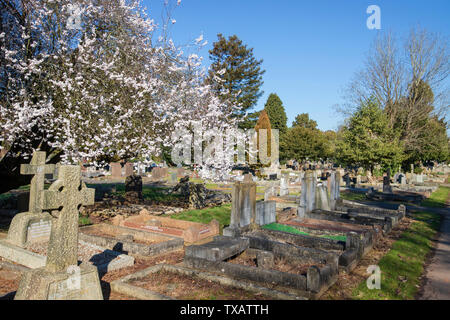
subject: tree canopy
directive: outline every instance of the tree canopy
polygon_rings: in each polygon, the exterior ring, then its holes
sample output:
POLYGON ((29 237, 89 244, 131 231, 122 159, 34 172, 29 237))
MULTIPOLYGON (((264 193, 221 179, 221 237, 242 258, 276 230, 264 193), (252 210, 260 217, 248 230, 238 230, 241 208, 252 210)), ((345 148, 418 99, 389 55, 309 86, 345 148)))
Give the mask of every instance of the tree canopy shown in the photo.
POLYGON ((246 115, 247 111, 255 106, 258 99, 263 93, 260 89, 263 83, 262 76, 265 72, 261 67, 263 60, 259 60, 254 57, 253 48, 249 48, 235 35, 229 36, 228 39, 219 33, 218 40, 214 42, 213 47, 209 52, 209 56, 212 63, 210 69, 208 78, 208 82, 212 84, 216 92, 225 100, 229 100, 235 108, 234 115, 241 119, 246 115))

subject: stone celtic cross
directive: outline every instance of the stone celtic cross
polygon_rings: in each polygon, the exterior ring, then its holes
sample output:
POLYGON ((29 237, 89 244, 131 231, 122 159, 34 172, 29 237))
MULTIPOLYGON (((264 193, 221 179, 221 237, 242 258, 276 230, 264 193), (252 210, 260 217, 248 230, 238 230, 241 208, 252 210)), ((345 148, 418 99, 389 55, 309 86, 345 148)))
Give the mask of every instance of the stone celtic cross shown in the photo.
POLYGON ((30 188, 29 212, 34 213, 41 213, 44 208, 42 202, 42 192, 44 189, 44 182, 45 174, 49 174, 54 172, 55 168, 55 164, 45 164, 46 157, 46 153, 43 151, 34 151, 30 164, 21 164, 20 171, 21 175, 34 175, 31 181, 30 188))
POLYGON ((81 171, 80 166, 66 166, 64 165, 59 167, 58 178, 47 190, 43 192, 43 207, 47 209, 55 209, 52 214, 57 214, 57 218, 52 223, 52 227, 48 249, 46 268, 48 271, 55 272, 65 271, 69 266, 77 265, 78 259, 78 228, 79 208, 83 205, 89 205, 94 204, 95 189, 87 187, 81 180, 81 171))

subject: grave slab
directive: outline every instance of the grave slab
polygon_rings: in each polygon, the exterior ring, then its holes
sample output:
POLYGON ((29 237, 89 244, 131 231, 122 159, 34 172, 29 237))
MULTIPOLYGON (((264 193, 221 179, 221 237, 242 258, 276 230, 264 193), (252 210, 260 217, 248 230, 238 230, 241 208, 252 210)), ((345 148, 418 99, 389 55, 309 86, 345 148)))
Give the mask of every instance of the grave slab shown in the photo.
POLYGON ((81 228, 80 229, 80 239, 118 252, 124 252, 127 254, 133 254, 147 256, 151 256, 183 248, 184 243, 183 239, 167 236, 160 234, 147 231, 142 231, 134 229, 106 224, 100 224, 81 228))
POLYGON ((215 220, 212 221, 207 225, 199 223, 180 220, 163 217, 158 217, 143 213, 137 216, 130 217, 120 222, 120 226, 135 229, 157 233, 173 237, 183 238, 185 242, 192 243, 215 236, 219 234, 219 222, 215 220))

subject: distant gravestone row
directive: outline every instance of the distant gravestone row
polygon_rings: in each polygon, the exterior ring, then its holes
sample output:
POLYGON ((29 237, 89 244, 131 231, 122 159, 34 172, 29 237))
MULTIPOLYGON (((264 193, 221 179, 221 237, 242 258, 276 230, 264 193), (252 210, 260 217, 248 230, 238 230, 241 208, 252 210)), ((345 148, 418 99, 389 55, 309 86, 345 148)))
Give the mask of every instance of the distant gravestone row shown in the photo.
POLYGON ((111 172, 111 176, 112 178, 116 178, 127 177, 133 175, 134 171, 133 168, 133 164, 128 162, 122 167, 121 163, 117 162, 112 162, 114 163, 110 163, 111 172))

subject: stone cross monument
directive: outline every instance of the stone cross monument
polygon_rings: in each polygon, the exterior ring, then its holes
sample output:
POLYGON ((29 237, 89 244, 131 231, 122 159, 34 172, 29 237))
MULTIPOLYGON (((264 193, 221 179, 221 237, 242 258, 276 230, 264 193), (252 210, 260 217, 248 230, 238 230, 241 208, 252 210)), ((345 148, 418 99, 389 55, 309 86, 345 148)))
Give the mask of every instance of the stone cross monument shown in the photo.
POLYGON ((42 189, 37 190, 40 208, 51 209, 52 221, 50 239, 47 252, 47 261, 45 267, 31 270, 24 274, 19 285, 15 298, 19 300, 48 300, 95 299, 103 299, 97 270, 95 266, 88 264, 82 264, 78 267, 78 224, 79 208, 83 205, 93 204, 95 189, 87 188, 81 180, 81 171, 80 166, 60 166, 57 179, 46 191, 42 189))
POLYGON ((11 222, 6 241, 10 244, 19 247, 24 248, 26 244, 28 228, 31 223, 39 221, 47 221, 52 219, 47 212, 43 212, 43 210, 49 209, 44 207, 43 201, 44 181, 45 174, 53 173, 55 169, 55 165, 51 164, 45 164, 46 157, 46 153, 41 151, 35 151, 32 157, 30 164, 22 164, 20 170, 21 174, 28 175, 34 175, 31 181, 30 187, 29 212, 23 212, 16 215, 11 222))

